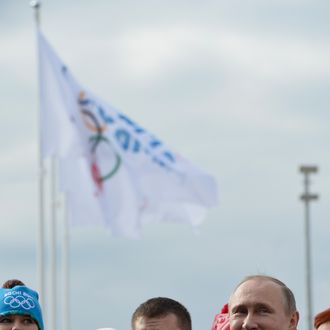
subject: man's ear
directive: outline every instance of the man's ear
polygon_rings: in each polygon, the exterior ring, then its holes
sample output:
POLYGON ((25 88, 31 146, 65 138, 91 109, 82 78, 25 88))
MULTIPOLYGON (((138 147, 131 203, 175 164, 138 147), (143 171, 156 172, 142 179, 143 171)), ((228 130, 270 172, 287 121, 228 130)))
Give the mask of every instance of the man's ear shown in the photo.
POLYGON ((296 312, 292 313, 290 320, 290 325, 289 330, 296 330, 297 328, 298 323, 299 319, 299 313, 298 311, 294 311, 296 312))

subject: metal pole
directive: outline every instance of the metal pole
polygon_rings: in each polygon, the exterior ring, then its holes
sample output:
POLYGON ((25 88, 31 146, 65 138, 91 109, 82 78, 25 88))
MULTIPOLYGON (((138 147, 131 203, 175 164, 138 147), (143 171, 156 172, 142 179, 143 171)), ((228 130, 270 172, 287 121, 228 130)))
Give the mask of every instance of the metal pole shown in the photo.
POLYGON ((70 247, 69 227, 68 220, 68 212, 65 204, 64 226, 63 243, 63 330, 69 330, 70 318, 70 278, 69 274, 70 254, 69 255, 70 247))
POLYGON ((56 162, 54 157, 52 158, 51 167, 52 178, 51 187, 52 208, 51 217, 51 226, 50 247, 51 251, 50 256, 50 275, 51 279, 50 280, 51 288, 50 292, 51 308, 51 314, 50 330, 57 330, 56 323, 57 315, 57 284, 56 280, 57 276, 57 264, 56 241, 57 234, 56 217, 57 204, 56 193, 56 162))
MULTIPOLYGON (((305 247, 306 269, 306 292, 307 314, 307 319, 308 329, 313 329, 312 320, 312 307, 311 278, 311 253, 310 230, 309 207, 309 200, 307 197, 304 201, 305 207, 305 222, 304 226, 305 230, 305 247)), ((308 195, 309 181, 308 173, 305 176, 305 192, 306 196, 308 195)))
MULTIPOLYGON (((38 233, 37 256, 37 271, 38 281, 39 295, 41 303, 45 304, 44 294, 45 290, 45 248, 44 231, 45 233, 44 222, 45 207, 44 198, 44 167, 41 149, 41 141, 40 118, 40 103, 39 105, 39 114, 38 118, 39 126, 39 174, 38 178, 39 184, 39 214, 38 233)), ((40 1, 31 1, 30 4, 33 9, 34 9, 36 29, 38 29, 40 24, 40 1)), ((39 84, 39 101, 40 99, 40 66, 38 70, 39 84)))
POLYGON ((305 219, 304 223, 305 241, 305 264, 306 268, 305 272, 306 276, 305 278, 306 292, 306 315, 307 329, 313 329, 312 292, 311 255, 311 249, 310 226, 310 215, 309 202, 313 200, 317 200, 319 196, 315 194, 311 194, 309 191, 309 187, 310 183, 309 176, 312 173, 316 173, 319 169, 315 166, 301 166, 300 169, 304 176, 304 192, 300 197, 304 204, 305 208, 305 219))
POLYGON ((30 5, 33 9, 34 7, 35 19, 36 27, 39 28, 40 24, 40 10, 41 2, 37 0, 32 0, 31 2, 30 0, 30 5))

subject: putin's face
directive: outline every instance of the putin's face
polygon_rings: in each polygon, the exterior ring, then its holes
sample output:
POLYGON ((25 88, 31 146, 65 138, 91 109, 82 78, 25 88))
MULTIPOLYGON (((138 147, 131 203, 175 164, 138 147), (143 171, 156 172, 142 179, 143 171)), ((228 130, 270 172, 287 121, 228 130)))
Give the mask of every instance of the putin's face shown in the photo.
POLYGON ((286 306, 286 303, 282 289, 279 285, 269 280, 260 278, 254 278, 256 279, 251 279, 241 284, 232 295, 229 304, 230 326, 230 330, 240 330, 244 329, 255 330, 295 330, 298 322, 299 316, 297 312, 289 313, 286 306))

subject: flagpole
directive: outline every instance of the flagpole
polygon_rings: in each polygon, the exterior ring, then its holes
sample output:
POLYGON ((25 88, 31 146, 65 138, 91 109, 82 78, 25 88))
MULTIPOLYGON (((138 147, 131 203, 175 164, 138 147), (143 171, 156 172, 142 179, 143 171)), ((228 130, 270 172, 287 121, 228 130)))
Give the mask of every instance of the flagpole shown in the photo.
MULTIPOLYGON (((42 143, 42 138, 40 120, 40 103, 39 105, 39 235, 37 252, 38 254, 38 266, 39 288, 40 301, 43 303, 45 311, 46 302, 45 295, 45 252, 46 248, 45 243, 45 202, 44 198, 45 194, 44 183, 44 166, 41 147, 42 143)), ((51 166, 51 218, 50 255, 50 291, 51 308, 50 315, 51 319, 50 326, 50 330, 56 330, 57 306, 57 293, 56 278, 57 270, 56 263, 57 265, 56 242, 56 189, 55 182, 56 176, 55 172, 56 168, 55 159, 52 157, 51 166)), ((40 12, 41 2, 37 0, 30 2, 31 7, 34 8, 36 29, 39 30, 40 26, 40 12)), ((40 75, 40 66, 39 69, 39 101, 40 99, 40 82, 41 84, 40 75)))
MULTIPOLYGON (((65 212, 64 217, 63 243, 63 311, 62 309, 63 315, 63 330, 69 330, 70 318, 70 284, 69 286, 70 280, 70 271, 69 273, 70 255, 69 253, 70 249, 70 241, 69 232, 68 215, 67 206, 65 203, 64 208, 65 212)), ((65 201, 67 200, 67 196, 65 194, 65 201)))
POLYGON ((56 283, 57 273, 57 263, 56 242, 57 238, 56 215, 57 206, 56 185, 56 162, 55 157, 52 157, 51 164, 51 197, 52 201, 51 206, 52 208, 51 213, 51 217, 50 250, 51 248, 50 255, 50 282, 51 288, 50 292, 51 308, 51 315, 50 330, 57 330, 57 321, 56 323, 57 315, 57 287, 56 283))
MULTIPOLYGON (((37 266, 38 286, 40 300, 44 306, 45 303, 45 296, 44 298, 45 290, 45 243, 44 236, 45 232, 44 223, 44 211, 45 207, 44 198, 44 167, 41 150, 41 141, 40 118, 40 102, 39 105, 39 116, 38 120, 39 124, 39 173, 38 177, 39 185, 39 213, 38 232, 37 255, 37 266)), ((31 1, 30 5, 34 10, 34 15, 36 28, 38 31, 40 24, 40 1, 31 1)), ((40 99, 40 67, 38 68, 39 84, 39 101, 40 99)))

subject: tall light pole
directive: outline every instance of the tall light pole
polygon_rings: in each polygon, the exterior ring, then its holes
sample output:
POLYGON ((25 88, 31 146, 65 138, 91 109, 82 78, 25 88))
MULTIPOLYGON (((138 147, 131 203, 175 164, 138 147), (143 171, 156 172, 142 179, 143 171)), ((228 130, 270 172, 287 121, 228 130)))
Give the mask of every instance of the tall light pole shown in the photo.
POLYGON ((304 184, 305 192, 299 197, 303 202, 305 206, 305 226, 304 224, 305 232, 305 254, 306 276, 306 292, 307 314, 307 329, 313 329, 313 324, 312 320, 313 315, 312 308, 312 296, 311 273, 311 253, 310 230, 310 222, 309 201, 317 200, 319 196, 316 194, 311 194, 309 191, 310 180, 309 179, 310 174, 318 172, 318 166, 300 166, 300 171, 304 176, 304 184))

